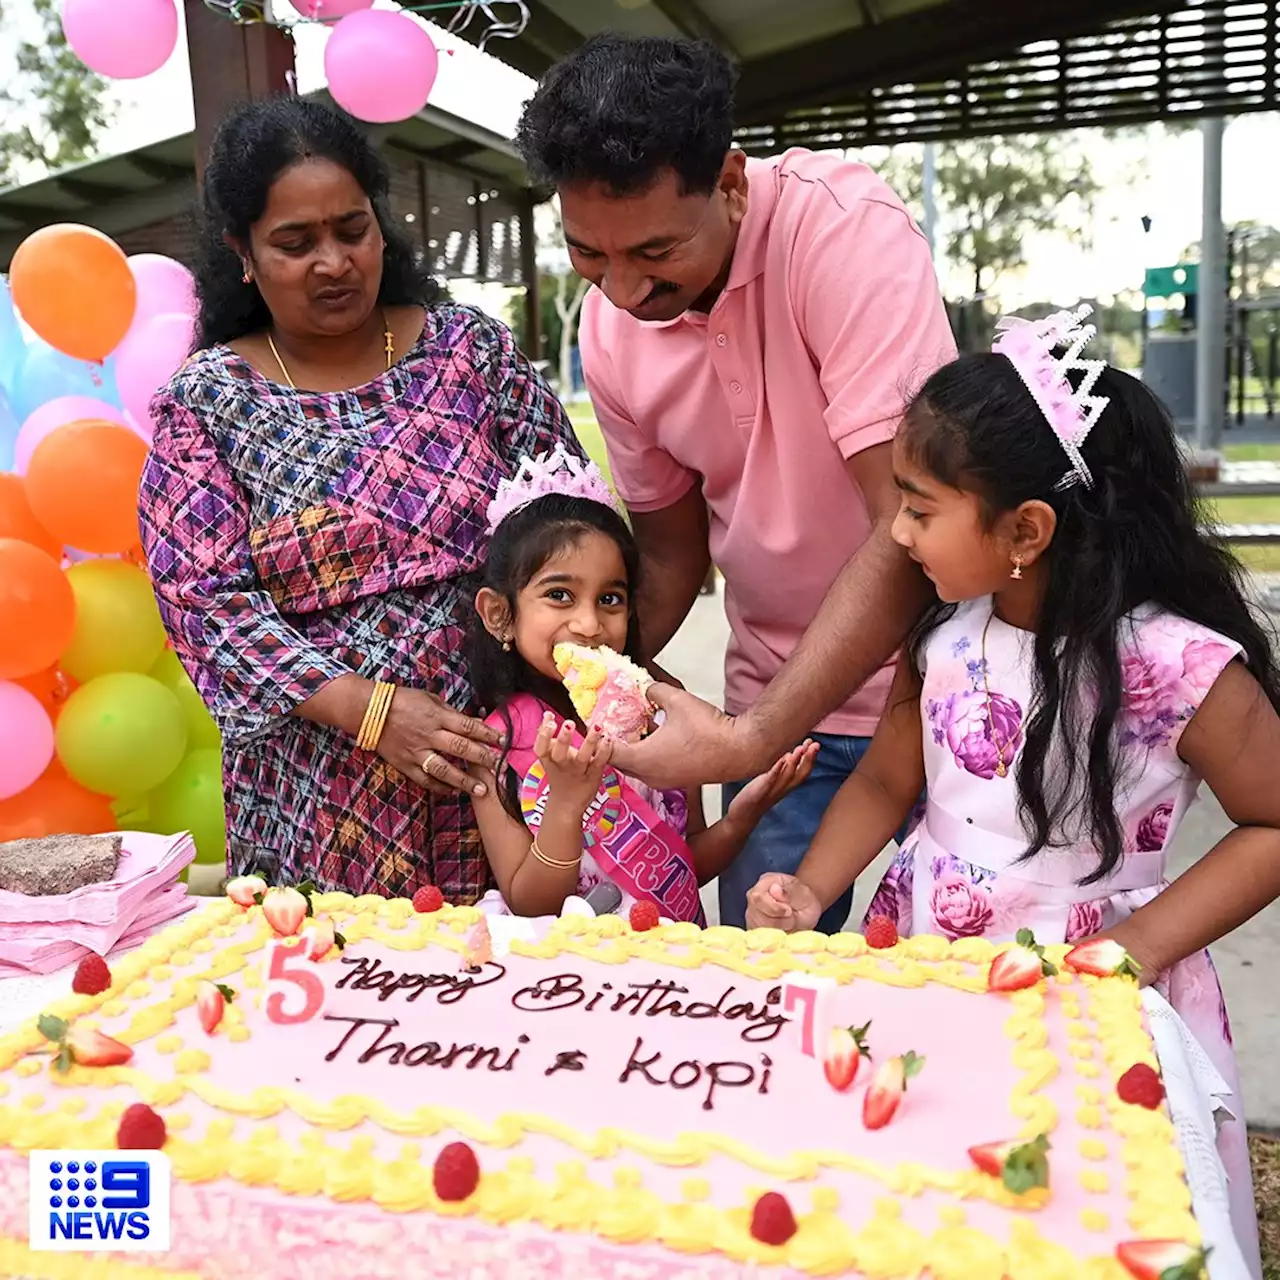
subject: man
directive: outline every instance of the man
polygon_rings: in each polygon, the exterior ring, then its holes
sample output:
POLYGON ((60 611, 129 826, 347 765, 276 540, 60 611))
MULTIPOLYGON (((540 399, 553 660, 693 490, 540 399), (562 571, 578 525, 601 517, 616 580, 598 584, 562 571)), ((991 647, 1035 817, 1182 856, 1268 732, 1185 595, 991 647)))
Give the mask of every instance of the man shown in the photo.
MULTIPOLYGON (((643 553, 640 623, 647 652, 657 655, 681 626, 713 561, 724 576, 731 638, 726 660, 726 716, 682 691, 659 691, 667 722, 647 743, 619 753, 618 763, 658 785, 724 780, 726 802, 747 779, 817 725, 821 749, 812 778, 769 813, 720 883, 721 920, 742 926, 747 891, 765 871, 794 871, 836 790, 856 765, 884 707, 892 655, 927 599, 925 582, 888 534, 899 504, 890 463, 891 441, 910 392, 955 351, 926 242, 897 198, 871 171, 834 155, 795 150, 773 160, 749 160, 731 145, 735 68, 709 43, 610 35, 595 37, 548 72, 524 111, 516 139, 535 177, 559 193, 565 238, 575 270, 597 287, 585 299, 579 333, 584 371, 619 489, 643 553)), ((849 915, 851 893, 828 911, 818 927, 834 933, 849 915)))

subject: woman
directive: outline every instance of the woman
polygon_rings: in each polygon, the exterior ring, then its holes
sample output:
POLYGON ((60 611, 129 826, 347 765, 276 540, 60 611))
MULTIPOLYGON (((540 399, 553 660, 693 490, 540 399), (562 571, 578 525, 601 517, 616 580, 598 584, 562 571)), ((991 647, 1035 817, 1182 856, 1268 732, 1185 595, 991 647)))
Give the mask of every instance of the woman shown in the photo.
POLYGON ((324 888, 398 896, 434 882, 450 901, 472 902, 489 884, 469 797, 482 789, 464 771, 465 763, 493 765, 497 734, 478 721, 462 652, 488 502, 519 457, 563 445, 580 453, 562 407, 515 347, 507 329, 473 310, 435 300, 435 288, 387 212, 388 170, 350 119, 315 102, 280 98, 237 107, 218 129, 205 177, 198 350, 153 403, 154 443, 139 495, 144 545, 168 635, 222 730, 230 872, 261 869, 281 884, 312 880, 324 888))

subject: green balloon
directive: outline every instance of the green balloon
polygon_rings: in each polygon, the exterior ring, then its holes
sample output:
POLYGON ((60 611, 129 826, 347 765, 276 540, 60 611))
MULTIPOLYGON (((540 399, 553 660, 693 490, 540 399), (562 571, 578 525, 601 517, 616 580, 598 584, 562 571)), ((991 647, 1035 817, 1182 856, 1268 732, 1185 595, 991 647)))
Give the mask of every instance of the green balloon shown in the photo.
POLYGON ((96 677, 76 690, 66 702, 56 726, 56 751, 68 773, 89 790, 109 796, 130 796, 153 790, 175 769, 187 750, 187 729, 181 706, 173 693, 151 677, 126 671, 96 677))
POLYGON ((191 832, 197 848, 196 862, 219 863, 226 859, 226 827, 220 752, 212 747, 190 752, 163 783, 149 795, 148 828, 158 834, 171 835, 184 831, 191 832))
POLYGON ((173 649, 166 648, 151 668, 149 674, 176 695, 183 709, 188 729, 188 749, 221 748, 220 731, 173 649))
POLYGON ((146 673, 165 646, 165 634, 149 578, 143 570, 125 561, 97 559, 74 564, 65 573, 75 595, 76 615, 72 639, 59 658, 59 667, 81 684, 108 673, 127 671, 146 673))

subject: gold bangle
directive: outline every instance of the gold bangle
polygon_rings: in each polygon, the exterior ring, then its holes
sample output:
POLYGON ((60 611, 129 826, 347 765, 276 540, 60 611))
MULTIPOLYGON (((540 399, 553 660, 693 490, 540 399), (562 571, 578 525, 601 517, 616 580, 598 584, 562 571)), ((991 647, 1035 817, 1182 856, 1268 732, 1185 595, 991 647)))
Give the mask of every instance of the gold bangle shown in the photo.
POLYGON ((375 749, 381 737, 389 712, 396 686, 386 682, 375 682, 374 690, 369 702, 357 739, 357 746, 362 749, 371 751, 375 749))
POLYGON ((534 857, 545 866, 554 869, 569 869, 578 867, 581 860, 581 853, 577 858, 570 860, 562 860, 550 858, 540 849, 537 836, 535 834, 531 847, 531 851, 534 857))

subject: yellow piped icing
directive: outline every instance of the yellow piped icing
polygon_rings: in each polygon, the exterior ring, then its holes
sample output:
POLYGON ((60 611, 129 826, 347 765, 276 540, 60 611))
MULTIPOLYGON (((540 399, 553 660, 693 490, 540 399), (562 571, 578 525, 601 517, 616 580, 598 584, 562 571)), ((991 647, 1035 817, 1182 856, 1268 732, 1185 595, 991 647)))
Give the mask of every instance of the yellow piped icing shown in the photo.
POLYGON ((1091 1208, 1087 1208, 1081 1211, 1080 1220, 1083 1226, 1088 1230, 1098 1232, 1106 1231, 1109 1227, 1110 1221, 1107 1215, 1100 1211, 1091 1208))

